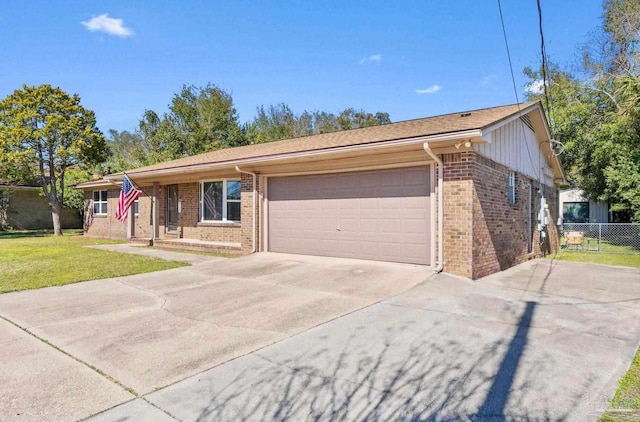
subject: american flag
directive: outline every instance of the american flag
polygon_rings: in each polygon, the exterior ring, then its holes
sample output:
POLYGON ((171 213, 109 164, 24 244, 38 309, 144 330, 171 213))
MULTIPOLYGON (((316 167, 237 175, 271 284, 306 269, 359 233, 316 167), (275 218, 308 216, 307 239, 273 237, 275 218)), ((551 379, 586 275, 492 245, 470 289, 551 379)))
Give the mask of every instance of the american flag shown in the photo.
POLYGON ((125 175, 123 180, 119 198, 118 206, 115 215, 117 219, 124 223, 127 220, 129 207, 132 205, 142 192, 141 190, 135 188, 129 178, 125 175))

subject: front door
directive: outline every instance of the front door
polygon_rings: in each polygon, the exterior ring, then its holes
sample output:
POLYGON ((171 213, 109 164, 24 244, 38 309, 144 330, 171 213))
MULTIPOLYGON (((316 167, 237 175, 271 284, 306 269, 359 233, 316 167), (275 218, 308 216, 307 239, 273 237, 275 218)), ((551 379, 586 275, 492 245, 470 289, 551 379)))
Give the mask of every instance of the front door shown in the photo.
POLYGON ((166 226, 167 233, 177 233, 179 224, 178 199, 178 185, 167 185, 166 188, 167 197, 166 226))

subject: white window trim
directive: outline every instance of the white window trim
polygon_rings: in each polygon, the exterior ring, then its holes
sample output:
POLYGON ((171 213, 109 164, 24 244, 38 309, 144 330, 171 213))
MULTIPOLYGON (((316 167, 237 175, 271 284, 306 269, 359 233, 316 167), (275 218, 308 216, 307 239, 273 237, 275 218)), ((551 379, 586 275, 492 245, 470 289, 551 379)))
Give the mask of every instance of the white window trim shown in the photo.
POLYGON ((508 193, 508 203, 512 205, 516 204, 516 175, 515 171, 511 170, 510 172, 509 170, 508 193))
POLYGON ((134 215, 137 216, 139 215, 139 199, 140 198, 136 199, 132 205, 132 210, 134 211, 134 215), (136 209, 137 208, 137 212, 135 211, 136 209), (137 204, 137 207, 136 206, 137 204))
POLYGON ((241 223, 241 220, 227 220, 227 202, 236 203, 241 203, 241 199, 237 200, 227 200, 227 182, 237 182, 241 183, 241 179, 213 179, 211 180, 204 180, 200 181, 200 222, 207 223, 241 223), (204 187, 205 183, 211 183, 214 182, 222 182, 223 189, 222 214, 222 220, 205 220, 204 215, 205 215, 204 208, 204 187))
MULTIPOLYGON (((92 209, 93 215, 107 215, 108 213, 108 191, 106 190, 96 190, 92 192, 92 209), (104 192, 105 194, 105 199, 103 200, 95 201, 95 192, 104 192), (100 205, 105 204, 107 205, 107 211, 103 213, 102 211, 101 213, 102 206, 100 205), (99 204, 98 208, 99 212, 95 212, 95 204, 99 204)), ((102 198, 102 194, 99 194, 99 197, 102 198)))

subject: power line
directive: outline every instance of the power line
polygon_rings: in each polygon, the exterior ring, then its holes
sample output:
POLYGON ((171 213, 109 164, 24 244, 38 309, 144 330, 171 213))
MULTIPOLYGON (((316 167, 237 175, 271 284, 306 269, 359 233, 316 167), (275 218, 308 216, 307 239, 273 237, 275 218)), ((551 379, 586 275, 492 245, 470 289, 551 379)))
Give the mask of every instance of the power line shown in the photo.
POLYGON ((550 85, 550 77, 548 68, 546 48, 545 44, 543 27, 542 20, 542 11, 541 4, 540 0, 537 0, 537 5, 539 26, 541 57, 541 69, 543 81, 543 91, 550 117, 553 122, 553 117, 551 97, 548 88, 549 83, 550 85))
MULTIPOLYGON (((510 52, 508 42, 500 0, 497 0, 505 45, 507 53, 510 70, 511 77, 519 115, 521 118, 521 113, 519 97, 515 80, 510 52)), ((535 174, 538 179, 539 184, 541 185, 540 169, 534 164, 531 152, 529 148, 525 130, 524 127, 524 123, 519 119, 523 134, 524 141, 531 164, 535 174)))

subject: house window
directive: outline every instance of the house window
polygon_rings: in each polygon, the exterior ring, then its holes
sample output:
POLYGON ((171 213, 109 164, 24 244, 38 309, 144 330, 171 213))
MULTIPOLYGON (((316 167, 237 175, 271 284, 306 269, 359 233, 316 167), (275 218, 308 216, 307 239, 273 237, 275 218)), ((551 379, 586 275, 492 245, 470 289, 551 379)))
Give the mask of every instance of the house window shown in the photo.
POLYGON ((136 199, 133 204, 133 212, 136 217, 139 213, 139 199, 136 199))
POLYGON ((563 223, 585 223, 589 222, 589 202, 563 202, 563 223))
POLYGON ((515 204, 516 202, 516 176, 514 171, 510 171, 509 173, 509 177, 508 198, 508 203, 511 204, 515 204))
POLYGON ((238 180, 221 180, 217 181, 202 182, 201 187, 201 221, 220 222, 240 222, 241 216, 240 210, 241 188, 241 182, 238 180))
POLYGON ((93 215, 107 215, 107 190, 101 190, 99 191, 93 191, 93 215))

